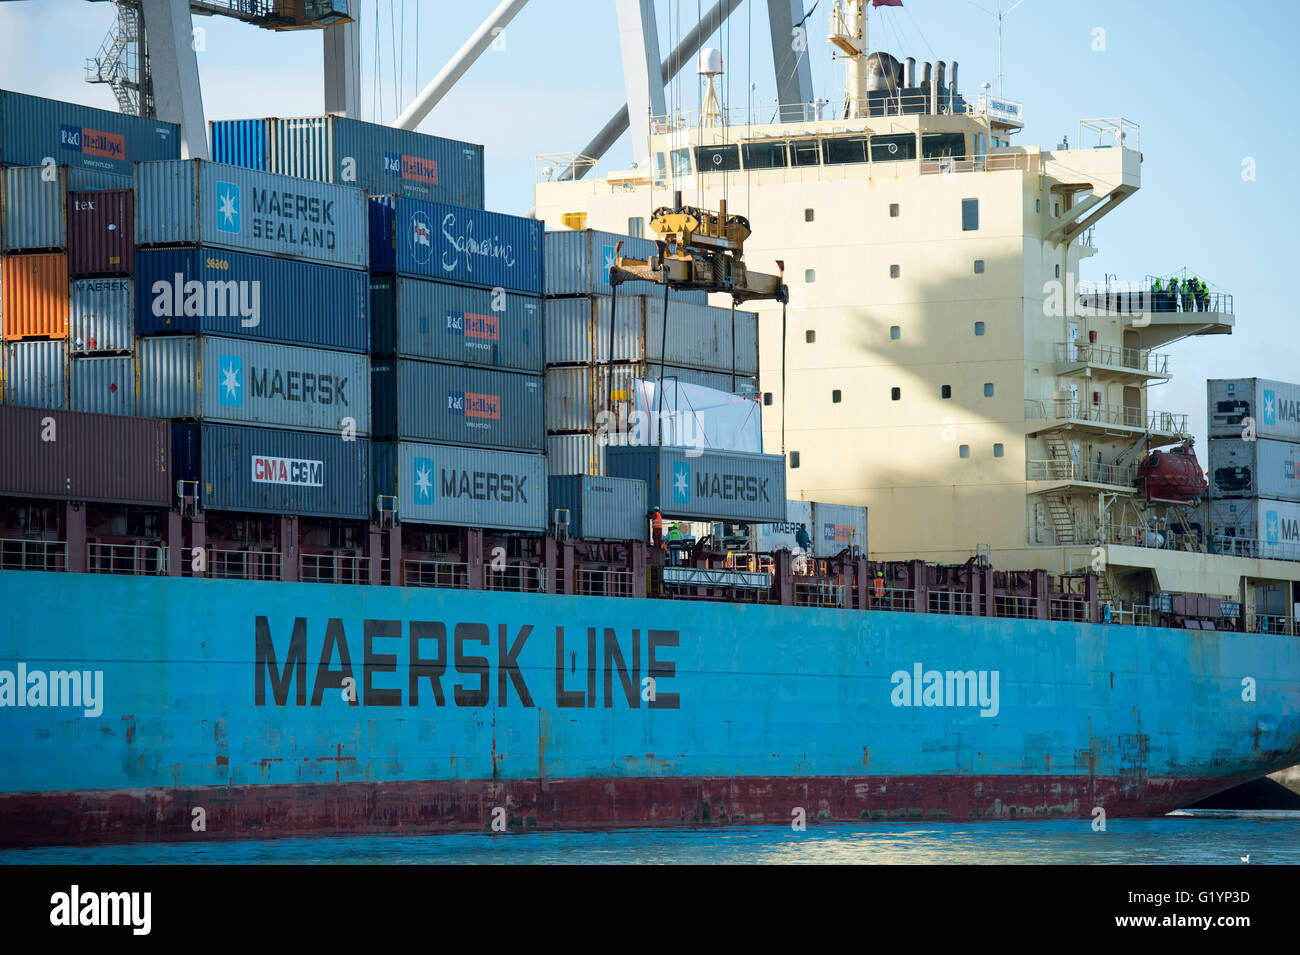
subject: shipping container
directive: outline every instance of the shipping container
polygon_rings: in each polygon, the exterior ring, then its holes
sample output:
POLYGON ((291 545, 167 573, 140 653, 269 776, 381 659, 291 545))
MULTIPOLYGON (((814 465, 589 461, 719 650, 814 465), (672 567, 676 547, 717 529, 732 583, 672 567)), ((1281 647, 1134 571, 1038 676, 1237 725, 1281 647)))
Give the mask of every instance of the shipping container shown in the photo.
MULTIPOLYGON (((610 407, 611 398, 621 419, 630 411, 635 380, 659 377, 661 369, 658 364, 636 363, 632 364, 594 366, 593 384, 593 366, 565 366, 551 367, 546 370, 546 428, 551 432, 594 431, 604 423, 601 412, 610 407)), ((756 394, 756 379, 740 377, 734 378, 725 373, 668 366, 662 369, 665 378, 726 392, 733 392, 748 396, 756 394)))
POLYGON ((750 523, 763 523, 783 520, 786 512, 785 459, 780 455, 763 455, 721 451, 694 452, 689 449, 666 447, 610 447, 605 450, 609 476, 646 480, 650 506, 659 508, 666 517, 700 520, 726 520, 750 523))
POLYGON ((1246 498, 1257 497, 1300 502, 1300 444, 1266 439, 1247 441, 1237 438, 1210 439, 1208 464, 1211 498, 1246 498))
POLYGON ((189 424, 175 429, 179 479, 198 480, 203 509, 351 519, 365 519, 372 513, 369 439, 344 440, 341 435, 222 424, 189 424))
POLYGON ((372 364, 372 387, 375 433, 378 437, 529 451, 544 451, 543 378, 534 375, 405 359, 375 359, 372 364))
POLYGON ((509 530, 540 532, 546 528, 546 461, 544 455, 407 442, 376 442, 374 495, 397 495, 400 521, 509 530))
POLYGON ((69 272, 72 277, 101 276, 128 276, 134 271, 134 195, 129 186, 123 190, 110 190, 98 192, 75 192, 69 194, 67 206, 69 272))
POLYGON ((7 344, 6 395, 8 403, 16 405, 66 410, 68 405, 67 368, 67 341, 24 341, 7 344))
POLYGON ((168 423, 161 420, 8 406, 0 410, 0 495, 167 507, 175 498, 175 477, 171 465, 171 431, 168 423))
POLYGON ((812 540, 814 557, 835 557, 848 547, 861 554, 867 553, 867 507, 818 502, 812 502, 812 523, 808 529, 812 540))
POLYGON ((563 515, 557 515, 557 510, 568 510, 567 536, 585 540, 645 540, 648 528, 648 510, 646 485, 643 480, 594 476, 577 474, 550 477, 548 481, 548 518, 554 526, 563 515))
POLYGON ((800 553, 807 553, 797 544, 797 532, 801 526, 808 531, 811 540, 813 523, 813 503, 801 500, 787 500, 785 518, 782 522, 754 524, 754 550, 759 553, 773 553, 778 550, 783 549, 800 553))
POLYGON ((139 339, 140 414, 158 417, 193 419, 367 435, 370 429, 369 357, 353 353, 210 336, 160 336, 139 339))
MULTIPOLYGON (((28 166, 5 168, 0 179, 0 233, 3 237, 3 251, 67 250, 69 243, 68 222, 69 202, 76 193, 105 190, 130 190, 132 183, 131 177, 89 169, 61 165, 57 166, 28 166)), ((127 229, 132 224, 128 216, 127 229)))
POLYGON ((371 269, 375 272, 414 276, 486 288, 498 288, 535 296, 542 295, 542 224, 538 220, 401 197, 383 197, 371 200, 371 269))
POLYGON ((130 176, 135 162, 180 158, 180 128, 175 124, 8 91, 0 90, 0 166, 38 166, 52 156, 58 163, 130 176))
POLYGON ((201 245, 298 259, 349 268, 366 269, 368 261, 367 217, 365 193, 353 187, 321 183, 200 160, 140 163, 135 170, 137 246, 201 245))
POLYGON ((8 341, 27 339, 67 339, 70 301, 67 253, 33 253, 3 256, 0 263, 0 320, 3 324, 3 338, 8 341))
POLYGON ((129 355, 121 356, 75 357, 69 360, 69 378, 70 408, 75 411, 105 414, 134 415, 138 414, 135 358, 129 355))
POLYGON ((267 119, 239 119, 231 120, 209 121, 211 158, 214 162, 240 166, 261 171, 268 171, 268 156, 267 119))
POLYGON ((68 336, 70 353, 75 354, 89 354, 99 352, 118 352, 132 350, 135 340, 135 284, 131 278, 102 277, 72 280, 68 336))
POLYGON ((1300 503, 1265 499, 1211 501, 1211 519, 1214 538, 1213 549, 1215 553, 1266 559, 1300 560, 1300 503))
POLYGON ((414 278, 374 275, 370 278, 370 303, 372 322, 372 354, 419 358, 489 366, 540 374, 543 370, 543 302, 538 298, 414 278))
POLYGON ((1209 380, 1207 384, 1209 437, 1245 437, 1246 418, 1253 420, 1255 437, 1289 441, 1300 441, 1300 385, 1257 378, 1209 380))
MULTIPOLYGON (((652 240, 590 229, 578 230, 564 230, 545 232, 545 293, 548 297, 578 295, 610 296, 612 289, 608 281, 609 271, 615 263, 616 247, 622 242, 621 256, 644 260, 656 254, 657 246, 652 240)), ((620 295, 642 293, 655 286, 650 282, 624 282, 619 288, 620 295)))
POLYGON ((603 475, 605 470, 604 452, 605 444, 593 433, 548 434, 547 441, 547 462, 549 475, 571 475, 576 474, 603 475))
POLYGON ((136 254, 137 286, 140 292, 136 313, 137 331, 142 335, 169 333, 210 334, 365 353, 369 345, 367 277, 366 272, 304 261, 201 247, 142 250, 136 254))
POLYGON ((668 333, 665 339, 663 321, 664 303, 659 297, 640 295, 619 295, 616 301, 606 297, 586 296, 548 300, 546 312, 546 358, 548 365, 608 361, 611 306, 617 310, 617 322, 614 331, 614 360, 618 362, 643 361, 658 363, 662 355, 669 365, 715 371, 732 371, 733 363, 738 376, 752 377, 757 374, 757 316, 739 310, 733 314, 730 310, 686 303, 668 303, 668 333), (733 323, 736 346, 733 356, 733 323))

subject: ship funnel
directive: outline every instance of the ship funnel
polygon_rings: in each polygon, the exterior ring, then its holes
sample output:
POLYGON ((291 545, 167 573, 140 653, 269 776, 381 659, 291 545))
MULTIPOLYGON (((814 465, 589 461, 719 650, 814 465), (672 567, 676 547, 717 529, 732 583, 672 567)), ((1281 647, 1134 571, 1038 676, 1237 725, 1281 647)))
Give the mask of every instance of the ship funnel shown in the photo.
POLYGON ((958 96, 958 63, 954 60, 951 64, 951 76, 949 80, 949 101, 951 105, 958 96))
POLYGON ((940 90, 943 84, 944 80, 945 65, 943 61, 936 61, 933 80, 929 88, 929 113, 936 116, 940 110, 940 90))
POLYGON ((886 52, 871 53, 867 60, 867 91, 895 91, 899 84, 900 65, 896 58, 886 52))
POLYGON ((905 61, 905 85, 908 89, 916 87, 916 59, 913 57, 907 57, 905 61))

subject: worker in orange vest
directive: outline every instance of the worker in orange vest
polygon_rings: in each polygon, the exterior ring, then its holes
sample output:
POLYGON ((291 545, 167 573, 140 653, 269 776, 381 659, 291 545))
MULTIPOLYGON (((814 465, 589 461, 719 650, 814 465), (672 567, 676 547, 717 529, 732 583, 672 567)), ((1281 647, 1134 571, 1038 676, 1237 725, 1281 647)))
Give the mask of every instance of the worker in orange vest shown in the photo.
POLYGON ((657 507, 652 509, 650 513, 652 534, 651 541, 654 547, 661 546, 663 534, 663 520, 662 515, 657 507))
POLYGON ((885 584, 882 571, 877 571, 874 583, 874 594, 877 599, 883 599, 885 592, 885 584))

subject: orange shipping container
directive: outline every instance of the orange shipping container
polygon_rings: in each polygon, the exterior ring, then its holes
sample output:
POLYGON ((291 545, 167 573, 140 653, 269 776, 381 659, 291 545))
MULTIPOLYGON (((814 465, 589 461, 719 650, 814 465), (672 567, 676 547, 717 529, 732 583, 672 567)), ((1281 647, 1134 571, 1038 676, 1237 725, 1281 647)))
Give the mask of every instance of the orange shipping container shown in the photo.
POLYGON ((0 263, 0 286, 3 292, 0 315, 3 325, 3 338, 8 341, 30 338, 62 339, 68 337, 69 297, 68 259, 66 253, 5 255, 0 263))

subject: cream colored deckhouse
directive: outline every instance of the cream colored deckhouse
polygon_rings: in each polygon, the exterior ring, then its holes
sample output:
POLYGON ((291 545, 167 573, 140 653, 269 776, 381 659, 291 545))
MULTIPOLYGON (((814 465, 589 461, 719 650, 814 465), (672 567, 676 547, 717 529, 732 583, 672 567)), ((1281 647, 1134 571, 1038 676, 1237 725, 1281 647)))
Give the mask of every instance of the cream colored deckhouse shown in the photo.
MULTIPOLYGON (((1023 123, 1021 105, 984 94, 969 100, 958 90, 957 68, 866 53, 851 23, 831 39, 849 68, 845 102, 723 112, 709 100, 703 116, 673 115, 652 119, 647 157, 635 169, 567 181, 541 181, 536 188, 536 214, 552 230, 576 225, 641 235, 654 208, 671 205, 678 189, 684 204, 744 214, 754 230, 744 252, 750 267, 770 273, 782 259, 791 293, 783 355, 781 305, 746 305, 759 312, 765 449, 786 452, 790 496, 868 506, 872 558, 962 562, 985 545, 996 568, 1104 569, 1102 594, 1130 606, 1158 589, 1238 597, 1254 612, 1254 583, 1294 580, 1298 564, 1209 556, 1176 507, 1146 505, 1133 483, 1147 448, 1173 444, 1187 436, 1189 408, 1161 408, 1147 401, 1149 386, 1170 379, 1172 343, 1189 336, 1232 332, 1231 297, 1215 293, 1200 307, 1120 296, 1080 291, 1080 268, 1108 227, 1142 228, 1118 208, 1142 186, 1140 127, 1122 118, 1081 121, 1075 142, 1048 149, 1011 142, 1023 123)), ((1289 618, 1293 595, 1287 583, 1281 601, 1289 618)), ((1148 276, 1134 276, 1133 290, 1148 289, 1148 276)))

